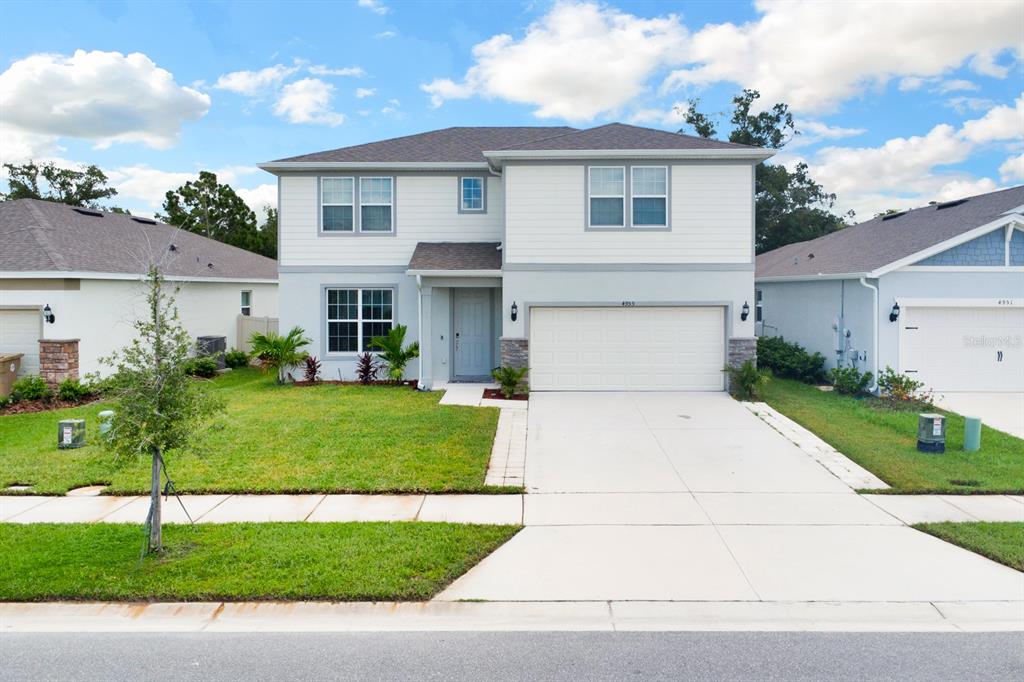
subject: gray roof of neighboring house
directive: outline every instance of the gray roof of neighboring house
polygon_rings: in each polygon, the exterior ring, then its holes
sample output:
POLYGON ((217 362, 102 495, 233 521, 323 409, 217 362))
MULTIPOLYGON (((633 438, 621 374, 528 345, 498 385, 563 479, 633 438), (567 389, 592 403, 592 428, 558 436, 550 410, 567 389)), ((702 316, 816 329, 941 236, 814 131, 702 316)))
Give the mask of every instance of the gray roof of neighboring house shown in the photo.
POLYGON ((564 126, 550 127, 455 127, 332 150, 281 159, 271 163, 320 162, 376 163, 402 163, 485 162, 483 152, 545 150, 709 150, 716 149, 755 150, 753 147, 618 123, 614 123, 584 130, 564 126))
POLYGON ((502 270, 502 255, 499 242, 419 242, 416 247, 409 263, 408 269, 426 271, 457 270, 502 270))
POLYGON ((100 215, 84 214, 65 204, 32 199, 0 202, 0 271, 31 272, 87 272, 133 274, 145 274, 151 264, 156 264, 165 276, 220 278, 247 280, 277 279, 277 261, 165 224, 127 215, 83 209, 100 215))
POLYGON ((1024 185, 1000 191, 969 197, 961 203, 942 208, 945 202, 912 210, 888 219, 876 218, 812 240, 788 245, 757 256, 756 261, 756 278, 869 273, 959 235, 998 219, 1011 210, 1024 206, 1024 185))

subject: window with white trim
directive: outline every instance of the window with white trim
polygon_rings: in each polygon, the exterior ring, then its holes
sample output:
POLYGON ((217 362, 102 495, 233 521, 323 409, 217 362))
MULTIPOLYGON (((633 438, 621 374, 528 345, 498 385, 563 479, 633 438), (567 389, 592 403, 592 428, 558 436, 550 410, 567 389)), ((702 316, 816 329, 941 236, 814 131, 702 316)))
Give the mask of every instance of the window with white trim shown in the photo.
POLYGON ((394 324, 393 309, 393 289, 331 288, 326 291, 327 353, 353 353, 372 350, 369 345, 374 336, 386 336, 394 324))
POLYGON ((354 177, 323 177, 321 181, 321 230, 327 232, 354 232, 354 177))
POLYGON ((631 209, 632 225, 638 227, 667 227, 667 167, 643 166, 633 166, 631 170, 631 209))
POLYGON ((460 177, 459 181, 460 191, 460 210, 464 212, 485 212, 485 201, 484 197, 485 189, 485 180, 481 177, 460 177))
POLYGON ((763 314, 762 305, 762 290, 756 288, 755 293, 755 322, 762 322, 762 312, 763 314))
POLYGON ((589 202, 589 226, 594 227, 625 227, 625 167, 603 167, 591 166, 589 170, 588 186, 589 202))
POLYGON ((360 232, 393 232, 393 177, 360 177, 359 185, 360 232))
POLYGON ((252 306, 252 290, 242 290, 240 298, 240 313, 244 316, 251 316, 252 306))

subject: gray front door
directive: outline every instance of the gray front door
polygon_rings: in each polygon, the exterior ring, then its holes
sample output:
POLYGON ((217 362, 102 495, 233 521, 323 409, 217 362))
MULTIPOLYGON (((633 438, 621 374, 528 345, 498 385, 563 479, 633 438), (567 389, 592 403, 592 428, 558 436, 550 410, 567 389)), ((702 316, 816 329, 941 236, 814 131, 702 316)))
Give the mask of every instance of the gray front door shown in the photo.
POLYGON ((473 378, 488 377, 491 369, 491 348, 492 344, 491 325, 491 299, 490 290, 473 288, 454 288, 454 295, 454 330, 454 373, 456 378, 473 378))

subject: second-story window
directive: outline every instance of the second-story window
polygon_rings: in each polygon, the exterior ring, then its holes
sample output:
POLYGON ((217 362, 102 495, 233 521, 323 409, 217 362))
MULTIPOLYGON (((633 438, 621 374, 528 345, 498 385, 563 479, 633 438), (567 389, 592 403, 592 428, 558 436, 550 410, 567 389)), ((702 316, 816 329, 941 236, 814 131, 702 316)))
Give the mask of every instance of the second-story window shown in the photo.
POLYGON ((631 170, 632 225, 638 227, 662 227, 667 226, 667 167, 634 166, 631 170))
POLYGON ((589 167, 589 223, 591 227, 625 227, 625 222, 625 169, 621 167, 589 167))
POLYGON ((362 177, 360 181, 359 199, 360 209, 360 232, 393 232, 393 177, 362 177))
POLYGON ((321 185, 321 214, 322 230, 326 232, 354 232, 354 179, 349 177, 342 178, 322 178, 321 185))
POLYGON ((465 212, 485 212, 485 180, 481 177, 462 177, 459 179, 460 191, 460 211, 465 212))

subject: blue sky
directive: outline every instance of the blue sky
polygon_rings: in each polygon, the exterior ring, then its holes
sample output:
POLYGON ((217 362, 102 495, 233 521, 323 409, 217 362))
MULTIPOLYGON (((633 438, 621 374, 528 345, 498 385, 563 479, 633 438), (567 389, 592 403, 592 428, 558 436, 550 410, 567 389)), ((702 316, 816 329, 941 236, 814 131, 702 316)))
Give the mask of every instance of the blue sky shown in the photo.
POLYGON ((396 0, 354 0, 350 2, 101 3, 6 2, 0 38, 0 157, 6 162, 30 158, 96 164, 105 170, 121 193, 114 202, 139 213, 158 212, 163 193, 205 169, 216 170, 255 207, 274 200, 273 178, 253 167, 261 161, 455 125, 597 125, 616 120, 672 130, 681 127, 673 105, 699 96, 707 112, 724 111, 731 96, 745 86, 761 90, 765 103, 789 102, 804 132, 777 157, 782 163, 808 162, 815 177, 863 219, 880 210, 987 191, 1024 182, 1024 71, 1024 4, 1017 2, 933 3, 707 2, 404 2, 396 0))

